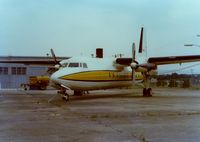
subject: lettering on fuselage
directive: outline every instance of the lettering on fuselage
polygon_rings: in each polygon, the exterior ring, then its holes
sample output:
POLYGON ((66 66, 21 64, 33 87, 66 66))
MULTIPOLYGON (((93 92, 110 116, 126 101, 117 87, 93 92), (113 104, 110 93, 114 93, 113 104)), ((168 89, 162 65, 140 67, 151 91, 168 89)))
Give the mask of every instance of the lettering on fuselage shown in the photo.
POLYGON ((131 73, 115 72, 109 72, 109 77, 118 78, 129 78, 129 80, 132 76, 131 73), (111 73, 112 75, 113 76, 110 75, 111 73))
MULTIPOLYGON (((104 70, 100 70, 96 71, 96 70, 94 71, 88 71, 76 73, 71 74, 60 77, 60 79, 68 80, 81 81, 128 81, 132 80, 132 73, 130 72, 122 72, 116 71, 104 70)), ((137 74, 136 77, 137 79, 137 74)))

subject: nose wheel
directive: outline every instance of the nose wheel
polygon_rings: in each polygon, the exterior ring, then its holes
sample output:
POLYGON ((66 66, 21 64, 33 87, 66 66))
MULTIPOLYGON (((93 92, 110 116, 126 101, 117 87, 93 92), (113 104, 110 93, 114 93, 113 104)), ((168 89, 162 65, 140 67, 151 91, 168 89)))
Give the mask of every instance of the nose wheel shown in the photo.
POLYGON ((66 89, 62 89, 58 91, 57 94, 56 94, 49 99, 48 102, 49 104, 57 95, 61 95, 62 99, 66 101, 67 103, 69 100, 69 94, 66 93, 66 89))
POLYGON ((63 96, 62 94, 62 99, 66 101, 67 103, 69 100, 69 96, 66 92, 63 96))
POLYGON ((62 99, 66 101, 67 103, 69 100, 69 94, 65 92, 67 91, 65 89, 61 89, 61 90, 56 93, 60 95, 61 95, 62 99))

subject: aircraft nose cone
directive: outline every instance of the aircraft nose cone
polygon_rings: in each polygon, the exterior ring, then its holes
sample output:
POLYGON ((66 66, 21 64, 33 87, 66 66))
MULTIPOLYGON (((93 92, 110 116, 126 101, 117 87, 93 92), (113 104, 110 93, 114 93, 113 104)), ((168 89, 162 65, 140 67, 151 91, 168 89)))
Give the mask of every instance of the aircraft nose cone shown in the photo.
POLYGON ((57 83, 59 79, 58 72, 56 72, 52 74, 50 78, 51 80, 52 81, 57 83))

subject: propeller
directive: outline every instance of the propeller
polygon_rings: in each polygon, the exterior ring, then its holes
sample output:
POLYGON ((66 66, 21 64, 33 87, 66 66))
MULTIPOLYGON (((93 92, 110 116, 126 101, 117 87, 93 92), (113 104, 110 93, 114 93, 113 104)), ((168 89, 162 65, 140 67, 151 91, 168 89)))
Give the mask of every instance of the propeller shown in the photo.
POLYGON ((138 63, 135 59, 136 59, 136 52, 135 47, 135 43, 133 43, 132 46, 132 57, 131 68, 134 69, 136 68, 138 63))
MULTIPOLYGON (((136 70, 136 69, 141 72, 146 72, 151 69, 156 67, 155 66, 155 65, 148 63, 144 63, 140 64, 135 60, 136 58, 136 56, 135 43, 133 43, 132 48, 132 61, 130 65, 132 69, 132 70, 136 70)), ((144 29, 142 26, 140 36, 139 48, 138 53, 142 53, 143 51, 143 33, 144 29)))
POLYGON ((136 56, 135 58, 136 55, 135 44, 135 43, 133 43, 132 46, 132 61, 135 61, 136 56))
POLYGON ((131 64, 132 74, 132 80, 134 84, 135 80, 135 70, 137 66, 137 61, 135 61, 136 57, 134 56, 136 56, 135 43, 133 43, 132 46, 132 60, 131 64))
POLYGON ((52 56, 56 65, 60 65, 61 66, 60 62, 58 61, 56 56, 53 50, 54 49, 50 49, 52 56))
MULTIPOLYGON (((142 72, 147 72, 151 70, 152 69, 156 69, 157 68, 155 64, 153 64, 146 62, 147 63, 137 64, 137 70, 138 70, 142 72)), ((142 53, 143 51, 143 35, 144 27, 141 27, 140 39, 139 46, 139 51, 137 52, 142 53)))

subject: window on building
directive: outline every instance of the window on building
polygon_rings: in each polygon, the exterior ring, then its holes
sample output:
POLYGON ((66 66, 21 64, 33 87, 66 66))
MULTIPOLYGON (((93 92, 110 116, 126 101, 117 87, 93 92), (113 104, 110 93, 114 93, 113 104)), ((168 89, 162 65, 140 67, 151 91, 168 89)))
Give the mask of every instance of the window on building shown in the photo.
POLYGON ((0 75, 8 75, 8 67, 0 67, 0 75))
POLYGON ((19 67, 17 67, 17 75, 21 75, 21 68, 19 67))
POLYGON ((11 69, 12 75, 16 75, 16 67, 12 67, 11 69))
POLYGON ((26 75, 26 68, 24 67, 22 67, 22 75, 26 75))
POLYGON ((11 69, 12 75, 26 75, 26 67, 12 67, 11 69))
POLYGON ((3 69, 4 68, 0 67, 0 76, 3 72, 3 69))
POLYGON ((8 67, 4 67, 3 69, 3 73, 4 75, 8 75, 8 67))

